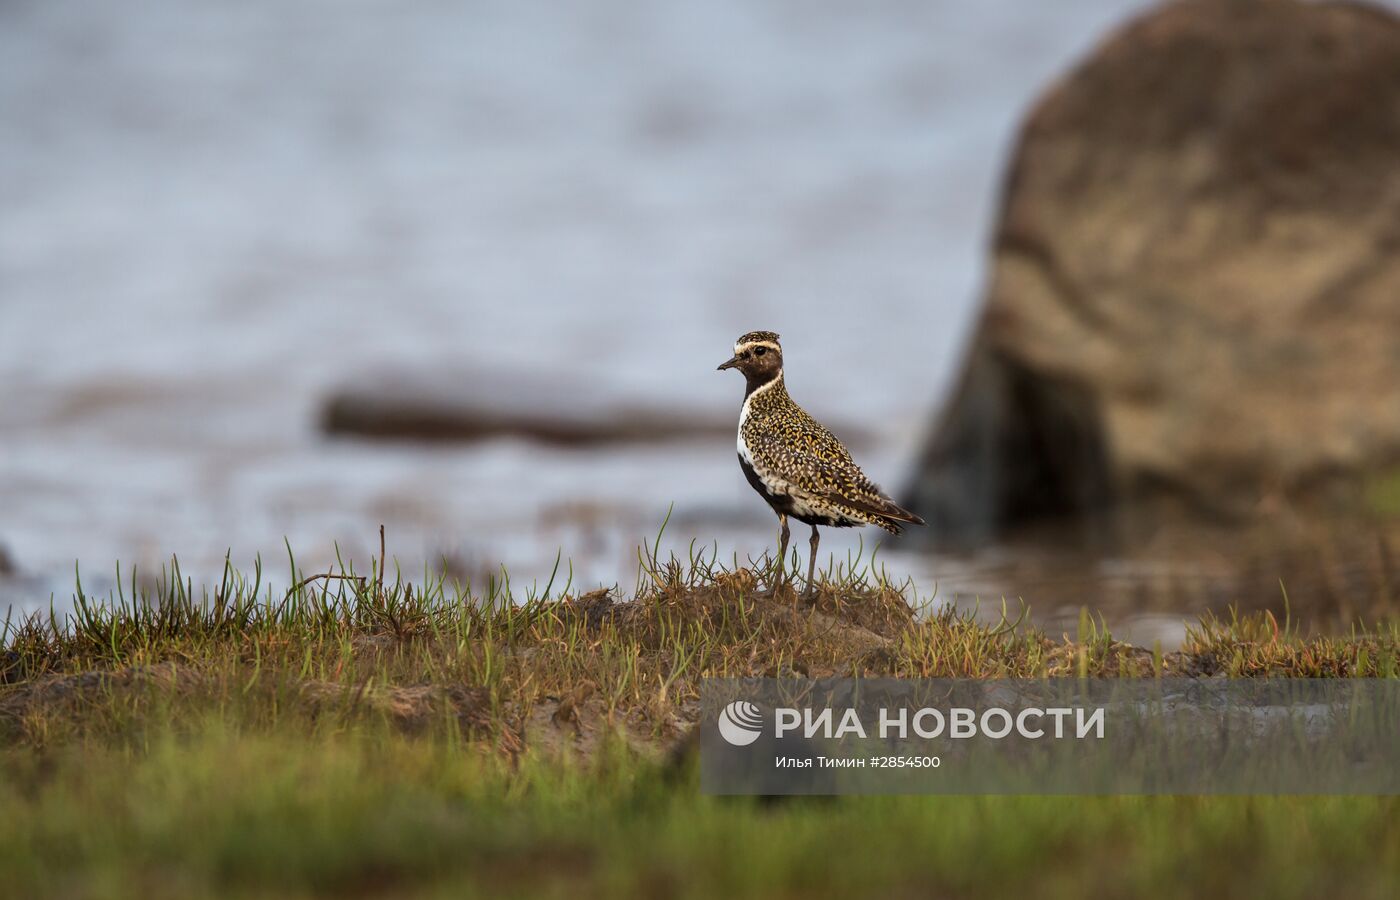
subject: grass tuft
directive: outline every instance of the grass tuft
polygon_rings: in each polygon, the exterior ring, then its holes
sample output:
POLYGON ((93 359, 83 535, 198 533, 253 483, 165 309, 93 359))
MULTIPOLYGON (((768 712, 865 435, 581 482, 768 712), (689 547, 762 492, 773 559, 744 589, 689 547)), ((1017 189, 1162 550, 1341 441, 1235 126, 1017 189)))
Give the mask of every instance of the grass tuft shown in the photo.
POLYGON ((792 560, 721 561, 717 548, 691 545, 685 557, 658 557, 659 541, 639 550, 639 583, 629 598, 610 588, 576 594, 559 562, 545 587, 516 594, 506 571, 466 585, 427 571, 413 583, 381 553, 362 574, 344 560, 325 572, 303 572, 289 550, 289 589, 268 586, 259 561, 247 577, 226 561, 219 584, 197 590, 174 558, 153 581, 118 569, 118 589, 95 599, 76 578, 72 612, 9 620, 0 637, 0 870, 15 896, 340 896, 344 895, 823 896, 1035 893, 1079 897, 1089 876, 1106 896, 1315 895, 1382 896, 1400 872, 1395 798, 1279 799, 852 798, 771 808, 743 799, 698 797, 692 764, 670 754, 698 717, 698 684, 704 676, 1153 677, 1159 675, 1398 677, 1400 632, 1394 624, 1356 630, 1346 638, 1305 637, 1287 615, 1206 617, 1177 654, 1129 647, 1085 611, 1076 638, 1055 640, 1006 613, 988 624, 973 610, 940 609, 861 554, 828 564, 810 601, 795 594, 792 560), (1193 856, 1206 881, 1183 882, 1181 855, 1193 856))

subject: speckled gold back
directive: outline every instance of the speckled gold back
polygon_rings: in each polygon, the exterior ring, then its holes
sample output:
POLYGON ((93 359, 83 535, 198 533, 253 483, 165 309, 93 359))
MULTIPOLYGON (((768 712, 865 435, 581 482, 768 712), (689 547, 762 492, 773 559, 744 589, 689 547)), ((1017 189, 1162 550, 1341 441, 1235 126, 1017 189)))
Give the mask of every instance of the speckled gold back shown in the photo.
POLYGON ((874 524, 898 534, 899 526, 884 517, 908 515, 884 495, 880 488, 864 475, 840 441, 791 399, 780 376, 773 383, 760 388, 749 397, 739 433, 742 454, 746 451, 756 474, 770 493, 789 495, 798 506, 847 524, 874 524))

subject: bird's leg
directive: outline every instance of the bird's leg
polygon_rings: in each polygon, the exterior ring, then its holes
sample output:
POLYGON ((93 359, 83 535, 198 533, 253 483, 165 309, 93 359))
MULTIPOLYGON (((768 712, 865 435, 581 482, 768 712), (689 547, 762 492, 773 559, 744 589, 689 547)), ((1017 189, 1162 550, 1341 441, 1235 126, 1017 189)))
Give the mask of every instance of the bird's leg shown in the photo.
POLYGON ((780 523, 780 548, 777 560, 778 570, 774 588, 775 593, 780 584, 786 580, 786 553, 790 534, 787 516, 779 513, 780 523))
POLYGON ((806 596, 810 598, 815 595, 814 574, 819 542, 819 535, 817 526, 813 523, 810 541, 809 572, 808 572, 806 590, 806 596))

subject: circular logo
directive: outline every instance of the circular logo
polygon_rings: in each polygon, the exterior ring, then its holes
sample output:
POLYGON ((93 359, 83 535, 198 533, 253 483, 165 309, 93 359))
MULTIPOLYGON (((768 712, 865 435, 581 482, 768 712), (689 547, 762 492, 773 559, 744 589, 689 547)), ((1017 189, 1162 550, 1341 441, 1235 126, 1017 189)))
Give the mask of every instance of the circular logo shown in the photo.
POLYGON ((730 744, 736 746, 746 746, 754 742, 760 736, 762 728, 762 717, 760 709, 755 704, 745 701, 735 701, 722 708, 718 718, 718 728, 723 738, 730 744))

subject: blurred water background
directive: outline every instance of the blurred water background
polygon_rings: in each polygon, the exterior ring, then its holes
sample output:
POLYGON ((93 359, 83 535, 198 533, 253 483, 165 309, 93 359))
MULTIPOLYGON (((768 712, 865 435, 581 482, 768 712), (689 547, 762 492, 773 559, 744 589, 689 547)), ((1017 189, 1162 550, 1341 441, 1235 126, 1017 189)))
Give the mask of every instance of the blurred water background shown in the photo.
MULTIPOLYGON (((740 379, 714 370, 740 332, 764 327, 783 334, 791 392, 815 415, 848 428, 866 471, 895 490, 955 371, 976 310, 1007 152, 1026 107, 1107 30, 1144 5, 1126 0, 1032 2, 721 0, 707 3, 313 2, 57 3, 11 0, 0 5, 0 531, 13 572, 0 580, 0 605, 31 609, 68 599, 76 560, 90 589, 109 584, 117 559, 151 573, 174 553, 195 582, 216 577, 226 553, 244 569, 258 556, 284 581, 287 540, 310 571, 342 554, 365 562, 386 525, 390 550, 411 573, 444 558, 467 577, 507 565, 517 583, 547 577, 561 548, 577 586, 633 582, 637 543, 651 538, 674 503, 663 545, 683 550, 692 538, 745 558, 775 544, 775 521, 743 480, 726 435, 659 444, 558 448, 512 437, 471 444, 360 441, 321 433, 320 408, 336 388, 401 373, 468 380, 463 389, 510 399, 525 379, 577 393, 620 392, 728 421, 738 415, 740 379)), ((947 600, 1023 593, 1042 622, 1072 621, 1081 603, 1111 609, 1112 586, 1165 576, 1110 559, 1062 573, 1047 556, 1030 563, 1055 600, 1037 603, 1035 577, 1008 581, 1009 550, 989 547, 971 559, 893 551, 886 563, 947 600)), ((1128 638, 1174 644, 1197 596, 1178 608, 1116 607, 1128 638)), ((822 548, 841 557, 879 534, 827 531, 822 548)))

